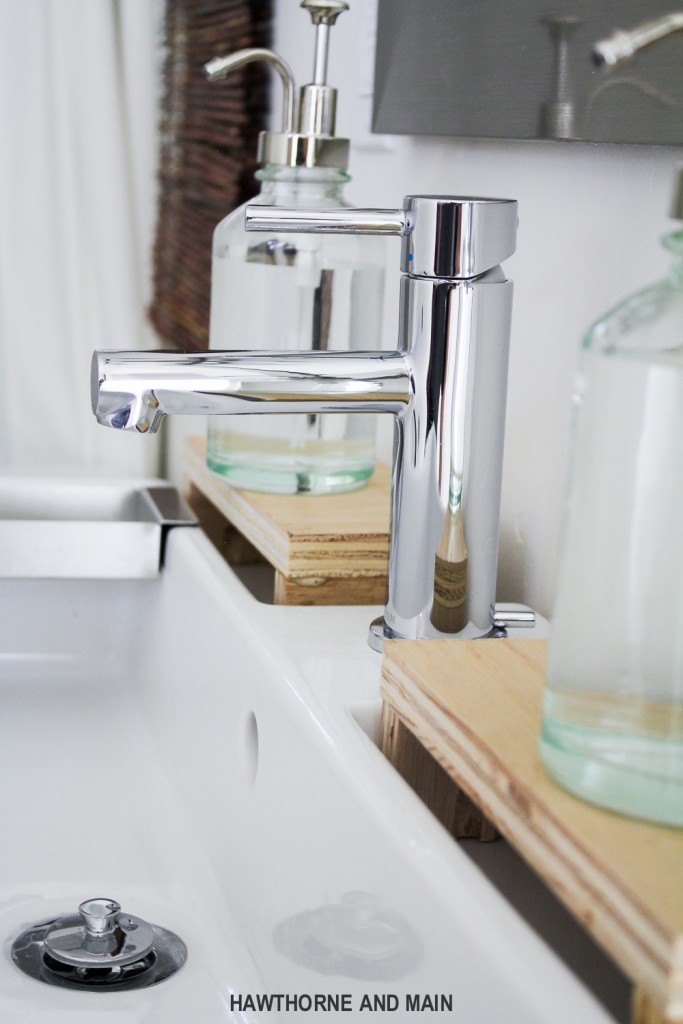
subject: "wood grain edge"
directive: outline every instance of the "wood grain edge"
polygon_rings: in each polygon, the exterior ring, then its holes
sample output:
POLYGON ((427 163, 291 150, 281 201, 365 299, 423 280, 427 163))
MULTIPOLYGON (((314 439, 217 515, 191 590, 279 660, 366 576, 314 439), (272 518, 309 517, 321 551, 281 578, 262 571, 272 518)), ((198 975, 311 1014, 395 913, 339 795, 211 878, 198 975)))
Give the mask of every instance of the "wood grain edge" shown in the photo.
POLYGON ((205 446, 202 438, 190 437, 185 442, 185 475, 239 531, 283 577, 305 579, 318 576, 347 579, 386 575, 388 568, 389 533, 372 530, 347 530, 341 534, 303 532, 294 524, 280 522, 258 495, 227 486, 208 469, 205 460, 205 446))
POLYGON ((265 562, 263 556, 226 518, 196 485, 193 481, 188 479, 183 487, 183 496, 198 519, 201 528, 227 562, 232 565, 245 565, 265 562))
POLYGON ((384 604, 386 591, 386 577, 361 576, 355 577, 308 577, 288 576, 276 571, 275 582, 275 604, 285 604, 293 606, 315 606, 368 605, 384 604))
POLYGON ((665 1017, 660 1010, 647 995, 641 987, 637 986, 633 990, 630 1016, 631 1024, 678 1024, 683 1018, 682 1016, 670 1017, 665 1017))
POLYGON ((215 477, 205 464, 203 442, 198 438, 188 438, 185 447, 185 475, 215 506, 232 524, 239 524, 236 529, 280 572, 287 574, 289 537, 268 514, 255 507, 248 492, 228 487, 215 477))
POLYGON ((474 838, 486 843, 499 838, 499 833, 478 807, 456 783, 447 772, 423 746, 391 705, 383 703, 380 727, 380 748, 389 761, 427 807, 455 839, 474 838))
POLYGON ((656 921, 628 901, 626 907, 619 905, 619 897, 629 896, 620 889, 615 890, 611 880, 591 862, 590 851, 578 844, 546 807, 539 807, 531 814, 532 800, 519 787, 506 768, 462 723, 455 720, 458 739, 453 741, 453 719, 426 697, 398 653, 384 659, 381 693, 384 701, 389 704, 422 744, 553 890, 567 907, 627 974, 639 984, 655 1006, 661 1006, 668 1020, 676 1020, 681 998, 680 986, 671 991, 671 943, 656 921), (416 705, 416 693, 424 698, 416 705))

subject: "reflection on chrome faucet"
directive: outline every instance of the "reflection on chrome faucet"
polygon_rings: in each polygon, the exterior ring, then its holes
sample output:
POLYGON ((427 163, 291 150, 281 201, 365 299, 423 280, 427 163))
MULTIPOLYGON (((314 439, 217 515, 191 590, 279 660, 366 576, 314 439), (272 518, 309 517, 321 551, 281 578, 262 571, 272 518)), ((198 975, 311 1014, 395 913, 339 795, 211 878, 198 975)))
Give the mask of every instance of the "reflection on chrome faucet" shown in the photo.
POLYGON ((444 525, 435 557, 434 578, 434 596, 431 614, 431 622, 441 633, 456 634, 464 628, 466 620, 467 572, 468 563, 461 505, 459 498, 456 502, 449 502, 445 517, 444 525))
POLYGON ((542 105, 540 133, 542 137, 552 139, 575 139, 575 99, 572 92, 569 55, 569 41, 575 29, 580 23, 580 18, 570 14, 552 14, 541 19, 547 27, 553 44, 554 54, 554 67, 553 80, 554 92, 553 99, 542 105))
POLYGON ((641 50, 666 38, 671 35, 683 30, 683 11, 677 11, 641 23, 629 30, 616 30, 611 36, 596 43, 593 49, 594 62, 599 66, 615 67, 627 61, 641 50))
POLYGON ((498 265, 516 249, 517 203, 511 200, 409 195, 400 210, 309 210, 254 206, 246 209, 249 230, 398 235, 402 239, 399 338, 396 351, 220 352, 187 355, 156 352, 96 352, 92 379, 93 409, 100 423, 143 433, 156 431, 164 415, 247 413, 391 413, 395 422, 388 593, 384 619, 372 625, 371 642, 378 649, 384 638, 477 637, 497 632, 494 610, 499 526, 499 512, 512 288, 498 265))
MULTIPOLYGON (((610 36, 595 43, 592 50, 593 63, 612 72, 629 65, 634 57, 642 50, 652 46, 683 30, 683 11, 671 13, 640 23, 630 30, 616 29, 610 36)), ((677 96, 633 73, 619 74, 612 74, 601 79, 589 95, 586 105, 585 121, 587 125, 595 122, 598 106, 609 93, 626 92, 638 93, 651 99, 662 110, 669 108, 675 114, 675 108, 680 108, 681 102, 677 96)))

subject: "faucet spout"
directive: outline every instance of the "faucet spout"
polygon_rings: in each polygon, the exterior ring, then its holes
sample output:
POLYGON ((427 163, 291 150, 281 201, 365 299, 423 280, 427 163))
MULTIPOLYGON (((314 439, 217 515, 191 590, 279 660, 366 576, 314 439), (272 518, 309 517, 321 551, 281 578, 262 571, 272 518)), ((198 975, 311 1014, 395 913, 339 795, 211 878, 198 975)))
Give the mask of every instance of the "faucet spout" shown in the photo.
POLYGON ((210 415, 260 413, 388 412, 397 415, 408 405, 411 389, 409 366, 400 352, 260 352, 238 351, 195 353, 100 351, 93 355, 91 386, 92 408, 97 419, 102 425, 144 433, 156 433, 165 415, 210 415))

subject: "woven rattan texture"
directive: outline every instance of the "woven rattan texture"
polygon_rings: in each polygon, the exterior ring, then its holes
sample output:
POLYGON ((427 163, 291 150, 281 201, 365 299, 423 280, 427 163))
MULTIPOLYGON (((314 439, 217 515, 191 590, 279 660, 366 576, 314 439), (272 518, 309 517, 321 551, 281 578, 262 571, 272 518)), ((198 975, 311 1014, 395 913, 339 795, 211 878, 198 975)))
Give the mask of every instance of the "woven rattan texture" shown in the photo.
POLYGON ((166 0, 158 210, 154 252, 154 288, 149 317, 165 345, 187 351, 208 349, 212 233, 218 221, 257 192, 254 174, 258 130, 265 128, 268 109, 268 71, 254 64, 215 84, 204 78, 203 66, 210 58, 253 46, 269 46, 271 33, 272 0, 166 0))

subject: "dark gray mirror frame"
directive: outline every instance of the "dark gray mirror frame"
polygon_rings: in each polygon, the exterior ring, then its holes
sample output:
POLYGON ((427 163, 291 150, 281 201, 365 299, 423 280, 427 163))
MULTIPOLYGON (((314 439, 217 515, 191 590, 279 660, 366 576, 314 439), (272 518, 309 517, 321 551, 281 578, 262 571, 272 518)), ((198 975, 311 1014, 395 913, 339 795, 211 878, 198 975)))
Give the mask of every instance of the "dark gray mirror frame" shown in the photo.
POLYGON ((641 51, 627 66, 610 71, 596 67, 591 58, 593 45, 618 29, 629 29, 647 20, 683 9, 683 0, 572 0, 560 6, 556 0, 524 0, 523 4, 500 0, 379 0, 373 130, 382 133, 512 139, 558 139, 570 141, 683 145, 683 31, 641 51))

